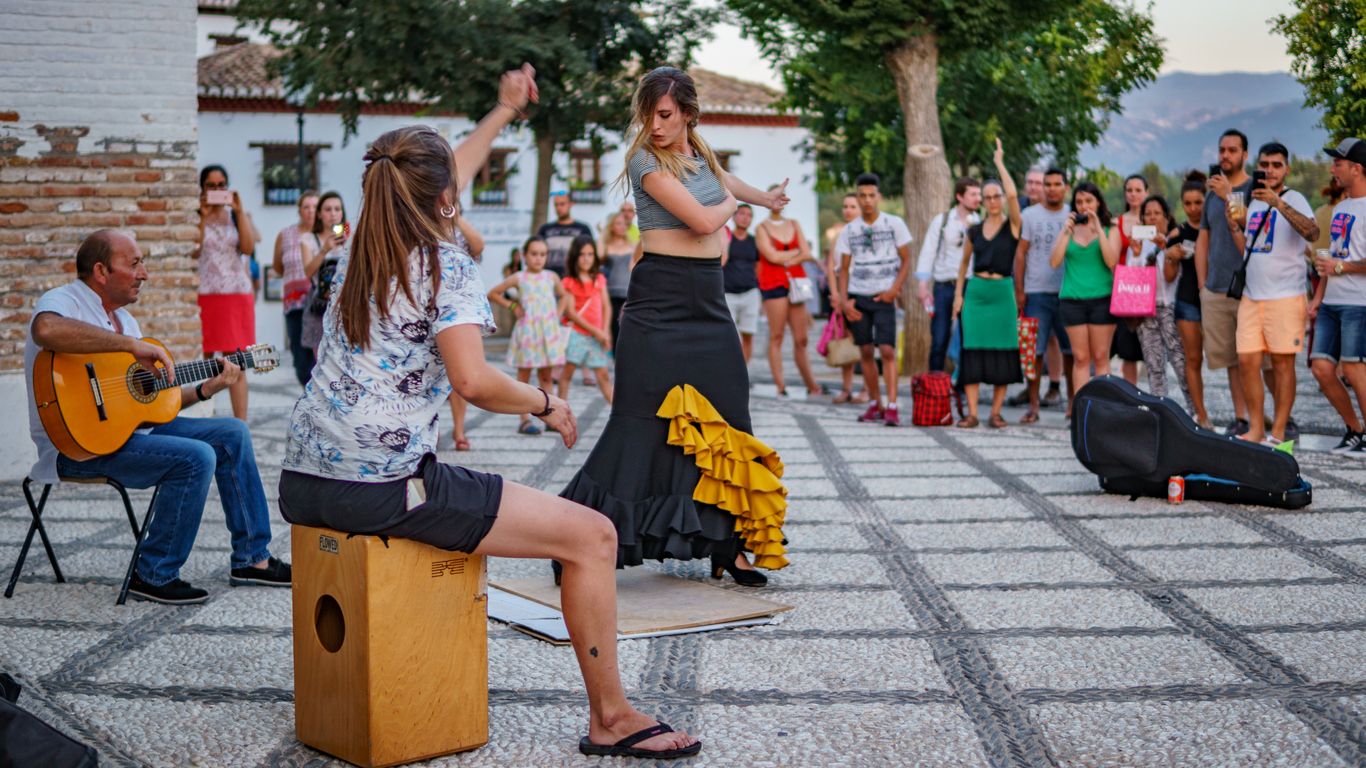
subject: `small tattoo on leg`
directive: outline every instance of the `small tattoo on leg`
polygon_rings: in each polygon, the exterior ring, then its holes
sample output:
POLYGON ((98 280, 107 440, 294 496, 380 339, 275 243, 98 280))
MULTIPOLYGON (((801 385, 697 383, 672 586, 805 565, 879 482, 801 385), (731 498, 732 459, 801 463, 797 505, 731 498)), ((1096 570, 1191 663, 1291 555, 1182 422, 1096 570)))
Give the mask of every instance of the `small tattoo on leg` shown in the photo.
POLYGON ((596 647, 592 647, 589 652, 591 656, 596 657, 598 656, 598 650, 596 647))

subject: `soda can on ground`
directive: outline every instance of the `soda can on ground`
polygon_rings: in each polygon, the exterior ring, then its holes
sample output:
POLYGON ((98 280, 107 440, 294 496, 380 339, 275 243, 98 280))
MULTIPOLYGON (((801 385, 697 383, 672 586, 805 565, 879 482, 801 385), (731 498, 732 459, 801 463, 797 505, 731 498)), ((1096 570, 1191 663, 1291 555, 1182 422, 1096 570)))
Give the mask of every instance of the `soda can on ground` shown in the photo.
POLYGON ((1180 504, 1184 501, 1185 481, 1183 476, 1176 475, 1169 477, 1168 484, 1168 501, 1172 504, 1180 504))

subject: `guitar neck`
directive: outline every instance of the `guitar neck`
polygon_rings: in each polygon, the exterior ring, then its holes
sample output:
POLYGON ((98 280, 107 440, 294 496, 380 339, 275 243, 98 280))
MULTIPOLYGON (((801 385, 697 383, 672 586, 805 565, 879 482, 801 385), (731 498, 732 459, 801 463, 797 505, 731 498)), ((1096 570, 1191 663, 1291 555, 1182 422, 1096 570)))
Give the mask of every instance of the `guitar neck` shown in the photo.
MULTIPOLYGON (((163 382, 158 383, 158 389, 164 389, 185 384, 191 384, 212 378, 222 372, 222 365, 218 359, 204 359, 181 363, 174 365, 175 377, 174 382, 163 382)), ((253 357, 247 352, 234 352, 223 356, 228 360, 244 370, 254 367, 253 357)))

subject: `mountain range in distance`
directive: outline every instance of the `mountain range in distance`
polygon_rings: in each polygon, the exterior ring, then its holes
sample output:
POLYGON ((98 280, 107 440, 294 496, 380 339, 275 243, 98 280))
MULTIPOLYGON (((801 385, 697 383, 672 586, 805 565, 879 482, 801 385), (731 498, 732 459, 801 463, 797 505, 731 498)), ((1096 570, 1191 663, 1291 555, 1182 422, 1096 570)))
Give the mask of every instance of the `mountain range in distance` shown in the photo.
POLYGON ((1175 72, 1160 76, 1148 86, 1124 95, 1122 114, 1114 115, 1099 145, 1082 149, 1081 164, 1091 168, 1102 164, 1116 172, 1131 173, 1151 160, 1168 173, 1207 166, 1217 160, 1217 137, 1230 127, 1240 130, 1249 136, 1250 151, 1254 153, 1259 145, 1274 140, 1285 144, 1294 156, 1326 160, 1322 150, 1330 138, 1318 124, 1320 113, 1303 105, 1303 87, 1288 73, 1241 73, 1200 74, 1175 72))

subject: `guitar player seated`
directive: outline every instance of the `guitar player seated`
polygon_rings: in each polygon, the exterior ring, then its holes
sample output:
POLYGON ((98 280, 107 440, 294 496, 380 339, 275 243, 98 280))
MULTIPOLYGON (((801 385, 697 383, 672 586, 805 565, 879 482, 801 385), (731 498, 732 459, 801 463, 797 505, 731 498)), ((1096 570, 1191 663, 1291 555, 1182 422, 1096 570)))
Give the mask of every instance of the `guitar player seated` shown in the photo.
MULTIPOLYGON (((102 229, 85 238, 76 255, 77 280, 42 294, 34 308, 25 347, 30 431, 40 457, 30 474, 37 482, 54 483, 60 477, 109 477, 132 489, 161 486, 131 583, 130 594, 139 599, 168 604, 202 603, 209 593, 178 578, 196 538, 211 479, 215 477, 231 535, 230 585, 290 586, 291 566, 270 555, 269 513, 247 425, 236 418, 176 418, 165 424, 135 432, 118 451, 77 462, 59 453, 42 426, 34 398, 33 368, 40 349, 77 354, 128 352, 147 369, 159 365, 170 372, 173 363, 163 347, 142 341, 138 323, 125 307, 137 301, 141 285, 149 277, 138 245, 128 233, 102 229)), ((198 403, 225 389, 243 374, 238 366, 223 359, 221 373, 197 384, 181 384, 180 395, 182 404, 198 403)), ((118 408, 113 394, 105 405, 118 408)))

